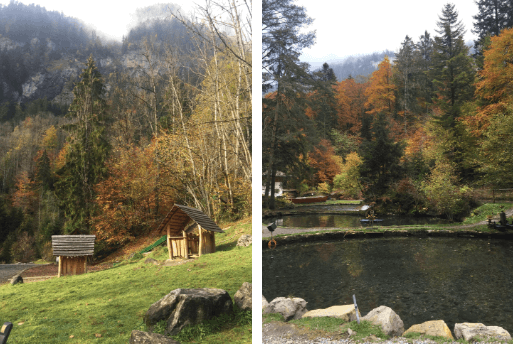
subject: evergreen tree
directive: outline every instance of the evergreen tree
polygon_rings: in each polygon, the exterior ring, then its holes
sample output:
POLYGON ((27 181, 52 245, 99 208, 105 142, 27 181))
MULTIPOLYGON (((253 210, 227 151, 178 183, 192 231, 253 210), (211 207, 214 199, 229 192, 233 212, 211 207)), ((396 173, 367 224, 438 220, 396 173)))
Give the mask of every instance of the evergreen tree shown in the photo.
POLYGON ((321 137, 325 139, 329 138, 332 129, 338 127, 337 118, 337 102, 335 96, 336 77, 332 68, 331 69, 327 63, 324 63, 322 69, 313 73, 313 84, 311 89, 312 91, 309 98, 309 106, 315 115, 315 119, 317 123, 317 127, 321 137))
POLYGON ((473 84, 475 74, 472 61, 468 55, 470 51, 463 41, 464 28, 463 24, 458 20, 458 14, 453 4, 446 4, 442 11, 442 15, 437 23, 439 36, 435 37, 433 49, 433 65, 431 73, 435 90, 435 96, 434 103, 442 114, 437 118, 445 128, 454 127, 455 120, 460 114, 460 107, 466 101, 472 99, 473 93, 473 84))
POLYGON ((426 30, 424 34, 420 36, 419 41, 416 45, 417 49, 416 59, 415 63, 418 69, 417 79, 418 91, 417 93, 418 105, 421 108, 424 115, 428 115, 429 108, 432 102, 433 92, 433 84, 431 79, 428 74, 431 68, 432 64, 433 45, 434 43, 429 33, 426 30))
POLYGON ((479 66, 482 67, 483 53, 489 43, 489 37, 494 36, 498 36, 503 29, 513 27, 513 0, 475 0, 479 10, 477 15, 473 16, 475 21, 473 31, 479 37, 474 41, 475 55, 477 58, 479 66))
POLYGON ((359 155, 363 158, 363 162, 360 166, 361 183, 366 189, 367 195, 375 198, 386 193, 390 185, 401 176, 401 169, 399 163, 403 153, 403 147, 400 142, 395 143, 390 134, 387 117, 385 113, 379 113, 372 122, 372 126, 370 140, 364 140, 361 145, 359 155))
POLYGON ((399 51, 395 56, 393 71, 393 78, 397 92, 396 105, 399 110, 399 114, 403 116, 404 128, 404 134, 407 135, 407 127, 408 121, 411 121, 412 117, 417 112, 417 91, 418 89, 416 84, 418 73, 418 67, 416 63, 416 59, 417 51, 416 46, 412 39, 408 36, 406 36, 399 51))
POLYGON ((36 172, 35 179, 43 190, 49 190, 53 188, 53 180, 51 172, 50 164, 50 160, 45 149, 41 155, 36 162, 36 172))
MULTIPOLYGON (((301 29, 311 24, 312 20, 306 13, 304 8, 294 4, 292 0, 262 0, 262 50, 263 83, 262 88, 265 93, 271 88, 276 88, 274 95, 263 98, 263 131, 262 135, 264 158, 263 165, 265 170, 266 180, 265 203, 269 208, 274 209, 274 181, 277 171, 280 152, 285 153, 283 148, 291 142, 295 142, 297 147, 304 147, 304 137, 299 131, 306 119, 304 113, 304 95, 306 83, 310 79, 306 71, 307 66, 299 63, 299 57, 301 50, 314 44, 315 32, 300 33, 301 29)), ((283 162, 279 169, 285 169, 287 165, 294 165, 300 162, 301 153, 293 158, 283 162)))
POLYGON ((74 99, 70 107, 68 115, 74 122, 68 127, 70 134, 65 158, 66 162, 57 172, 60 178, 56 185, 56 192, 61 202, 67 221, 64 229, 66 233, 77 231, 84 233, 90 233, 90 220, 94 213, 93 201, 95 195, 94 186, 107 176, 107 168, 105 164, 110 148, 106 139, 105 126, 107 114, 107 106, 104 97, 105 90, 101 75, 97 69, 91 55, 88 60, 85 68, 80 76, 81 80, 73 87, 74 99))

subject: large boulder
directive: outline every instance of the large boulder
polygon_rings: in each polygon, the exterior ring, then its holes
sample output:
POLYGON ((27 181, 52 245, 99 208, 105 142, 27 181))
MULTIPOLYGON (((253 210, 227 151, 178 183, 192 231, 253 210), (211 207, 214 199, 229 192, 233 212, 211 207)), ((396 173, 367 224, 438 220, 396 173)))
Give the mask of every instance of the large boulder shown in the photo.
POLYGON ((222 314, 233 312, 233 304, 229 295, 225 290, 209 288, 200 288, 198 289, 175 289, 158 301, 151 305, 144 317, 144 321, 151 330, 154 325, 163 320, 167 320, 166 334, 174 335, 180 332, 184 326, 195 325, 222 314))
POLYGON ((264 310, 269 304, 266 298, 262 295, 262 310, 264 310))
POLYGON ((129 344, 179 344, 181 343, 169 337, 160 334, 154 333, 150 333, 141 331, 133 330, 131 333, 129 344))
POLYGON ((234 297, 234 301, 237 306, 242 310, 252 310, 252 284, 247 282, 244 282, 239 290, 235 293, 234 297))
MULTIPOLYGON (((347 322, 353 321, 357 320, 354 304, 349 305, 344 305, 332 306, 328 308, 324 309, 318 309, 309 311, 304 314, 302 318, 309 317, 332 317, 342 319, 347 322)), ((358 314, 360 317, 360 313, 358 310, 358 314)))
POLYGON ((252 236, 250 235, 241 235, 238 240, 236 246, 240 246, 245 247, 250 246, 252 243, 252 236))
POLYGON ((286 321, 294 319, 300 319, 307 311, 306 306, 307 302, 303 299, 299 298, 292 298, 278 297, 271 301, 264 310, 264 314, 273 313, 278 313, 282 315, 286 321))
POLYGON ((421 324, 417 324, 412 326, 402 334, 404 335, 411 332, 415 333, 419 333, 425 335, 435 336, 440 337, 444 337, 449 339, 454 340, 454 339, 450 330, 446 324, 443 320, 434 320, 432 321, 428 321, 421 324))
POLYGON ((363 320, 367 320, 375 325, 379 325, 384 333, 389 336, 401 336, 404 331, 404 324, 400 317, 390 308, 386 306, 381 306, 374 309, 361 319, 363 320))
POLYGON ((470 341, 477 337, 481 340, 491 339, 500 340, 511 340, 511 337, 508 331, 507 331, 501 327, 495 326, 486 326, 480 323, 456 323, 454 329, 454 334, 457 339, 463 338, 467 341, 470 341))

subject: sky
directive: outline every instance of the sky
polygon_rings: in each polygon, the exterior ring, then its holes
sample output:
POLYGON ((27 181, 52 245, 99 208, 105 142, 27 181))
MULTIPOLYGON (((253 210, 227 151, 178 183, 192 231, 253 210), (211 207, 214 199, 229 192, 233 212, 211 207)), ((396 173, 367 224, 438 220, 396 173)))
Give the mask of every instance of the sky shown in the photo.
POLYGON ((306 62, 324 62, 352 55, 365 54, 383 51, 387 49, 397 53, 406 35, 410 36, 414 42, 427 30, 432 36, 436 35, 436 24, 445 4, 450 3, 454 4, 460 21, 464 24, 466 31, 464 38, 465 42, 474 40, 475 36, 471 31, 473 27, 473 16, 477 14, 478 8, 473 0, 431 0, 427 1, 397 0, 380 1, 372 0, 341 1, 323 0, 296 0, 295 4, 305 7, 307 14, 315 20, 307 29, 311 30, 315 28, 317 37, 315 45, 308 49, 303 50, 303 54, 300 59, 306 62))
MULTIPOLYGON (((131 24, 131 20, 137 8, 141 8, 160 3, 172 3, 180 5, 184 14, 190 13, 195 3, 205 3, 202 1, 198 2, 185 0, 161 1, 163 0, 146 0, 142 1, 128 0, 119 1, 105 0, 72 1, 68 0, 18 0, 18 2, 28 5, 33 3, 44 7, 49 11, 58 11, 69 17, 74 17, 79 19, 88 25, 95 28, 98 33, 103 33, 107 38, 114 39, 121 41, 123 35, 127 35, 131 24)), ((0 0, 0 4, 4 5, 8 5, 11 0, 0 0)))

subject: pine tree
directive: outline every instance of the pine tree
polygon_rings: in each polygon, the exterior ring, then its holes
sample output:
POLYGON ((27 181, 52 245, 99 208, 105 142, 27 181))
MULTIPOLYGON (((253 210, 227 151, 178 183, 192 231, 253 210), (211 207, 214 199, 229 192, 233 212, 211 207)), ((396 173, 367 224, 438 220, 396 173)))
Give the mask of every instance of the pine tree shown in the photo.
POLYGON ((403 116, 404 132, 405 136, 407 133, 408 122, 416 111, 417 103, 417 86, 416 88, 417 70, 416 60, 417 50, 416 45, 410 37, 406 36, 399 53, 396 53, 393 70, 393 76, 394 82, 397 88, 397 107, 400 109, 399 114, 403 116))
POLYGON ((428 74, 431 68, 432 64, 433 45, 434 43, 429 33, 426 30, 424 34, 420 36, 419 41, 416 45, 417 47, 416 61, 415 63, 418 69, 417 79, 418 91, 417 95, 418 105, 421 108, 424 115, 428 115, 429 108, 432 103, 433 91, 433 84, 431 79, 428 74))
POLYGON ((401 174, 401 169, 399 163, 403 153, 403 147, 401 143, 395 143, 392 138, 388 126, 388 119, 385 113, 380 113, 375 116, 372 127, 370 140, 364 140, 360 148, 360 154, 364 162, 360 165, 359 170, 361 178, 361 184, 365 186, 368 196, 372 195, 374 198, 384 194, 393 182, 397 180, 401 174))
POLYGON ((90 221, 94 213, 93 201, 95 196, 94 186, 107 176, 107 168, 105 164, 110 148, 106 139, 105 126, 107 114, 107 106, 104 97, 105 90, 101 74, 96 67, 91 54, 85 68, 80 76, 81 80, 73 87, 74 99, 69 109, 68 117, 73 118, 73 123, 68 127, 70 134, 65 158, 66 162, 57 172, 60 178, 56 185, 56 192, 59 198, 66 217, 68 221, 65 226, 65 233, 76 231, 84 233, 90 233, 90 221))
POLYGON ((336 77, 332 68, 331 69, 327 63, 324 63, 322 69, 313 73, 313 80, 314 80, 309 97, 309 107, 315 115, 315 119, 317 123, 317 127, 321 138, 327 139, 332 129, 338 127, 337 114, 337 100, 335 96, 336 77))
POLYGON ((47 153, 45 148, 36 162, 36 172, 35 179, 43 190, 49 190, 53 188, 53 180, 51 172, 50 164, 50 160, 47 153))
MULTIPOLYGON (((309 78, 305 65, 299 63, 299 57, 301 50, 314 44, 315 32, 300 33, 301 29, 311 24, 313 20, 307 16, 305 9, 294 4, 292 0, 262 0, 262 50, 263 83, 262 88, 264 92, 274 87, 276 91, 273 95, 263 99, 263 131, 262 135, 264 158, 263 165, 266 172, 266 181, 265 202, 269 208, 274 209, 274 180, 278 166, 279 156, 288 156, 287 160, 283 159, 279 169, 283 169, 288 165, 299 164, 301 154, 294 156, 287 152, 284 148, 292 143, 296 147, 304 147, 304 136, 298 132, 306 118, 304 114, 304 95, 306 83, 309 78)), ((293 152, 299 151, 293 148, 293 152)))
POLYGON ((431 72, 431 76, 435 89, 435 98, 434 103, 441 113, 438 119, 444 127, 449 128, 455 126, 455 120, 460 114, 460 108, 463 103, 471 99, 473 95, 473 84, 475 74, 471 58, 468 55, 470 50, 465 45, 463 38, 464 30, 464 26, 458 19, 458 14, 453 4, 446 4, 443 9, 437 25, 439 29, 436 32, 440 35, 435 37, 433 49, 433 66, 431 72))
POLYGON ((513 27, 513 0, 475 0, 479 10, 477 15, 473 16, 475 21, 473 31, 479 37, 474 41, 475 55, 477 58, 479 66, 482 68, 483 52, 489 44, 489 38, 493 36, 498 36, 503 29, 513 27))

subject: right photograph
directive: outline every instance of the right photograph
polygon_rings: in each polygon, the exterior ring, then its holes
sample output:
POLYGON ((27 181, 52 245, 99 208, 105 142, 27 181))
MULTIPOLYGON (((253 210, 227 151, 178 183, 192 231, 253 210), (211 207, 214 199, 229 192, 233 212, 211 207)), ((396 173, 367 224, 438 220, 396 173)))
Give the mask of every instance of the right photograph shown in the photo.
POLYGON ((422 3, 422 9, 408 1, 335 2, 304 0, 262 0, 262 343, 364 343, 369 342, 436 343, 512 342, 513 318, 513 114, 513 6, 510 0, 456 0, 449 3, 439 0, 422 3))

